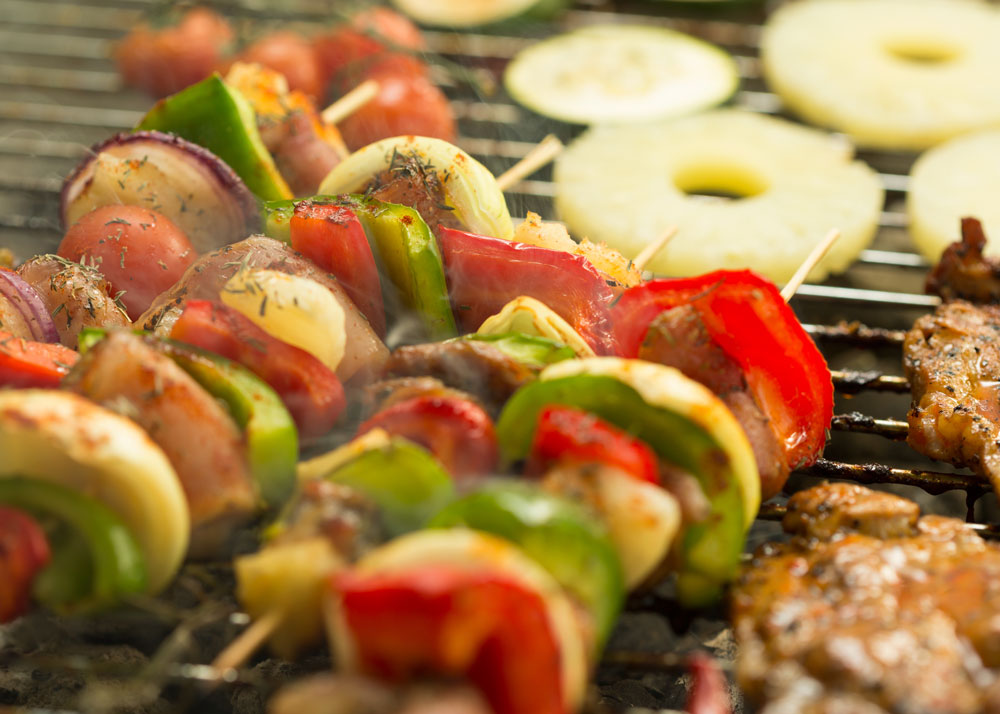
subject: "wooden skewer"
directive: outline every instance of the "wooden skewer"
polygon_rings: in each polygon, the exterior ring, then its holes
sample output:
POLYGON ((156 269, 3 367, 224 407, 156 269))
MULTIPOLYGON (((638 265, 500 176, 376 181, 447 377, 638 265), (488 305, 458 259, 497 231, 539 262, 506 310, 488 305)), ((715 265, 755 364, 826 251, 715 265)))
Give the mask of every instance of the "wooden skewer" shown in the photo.
POLYGON ((282 623, 284 618, 282 613, 273 611, 256 620, 248 627, 234 640, 213 660, 212 665, 219 673, 242 666, 267 640, 278 628, 282 623))
POLYGON ((376 80, 368 79, 334 102, 321 112, 321 118, 325 124, 336 124, 359 109, 377 95, 379 90, 379 85, 376 80))
POLYGON ((632 262, 633 266, 641 272, 645 267, 673 238, 678 233, 678 226, 670 226, 661 237, 647 244, 632 262))
POLYGON ((498 177, 496 181, 502 191, 506 191, 515 184, 549 163, 563 150, 564 146, 556 136, 549 134, 541 142, 532 149, 519 161, 498 177))
POLYGON ((830 230, 821 242, 814 248, 789 281, 780 292, 781 297, 787 302, 793 297, 795 293, 805 280, 809 273, 827 253, 834 243, 840 236, 840 231, 835 228, 830 230))

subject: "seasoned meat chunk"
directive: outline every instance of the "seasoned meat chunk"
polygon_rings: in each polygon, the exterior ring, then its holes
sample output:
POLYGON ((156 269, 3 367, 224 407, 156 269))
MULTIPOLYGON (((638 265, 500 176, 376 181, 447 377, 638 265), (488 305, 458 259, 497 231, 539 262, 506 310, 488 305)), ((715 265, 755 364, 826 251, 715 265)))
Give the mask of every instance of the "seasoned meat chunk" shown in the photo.
POLYGON ((464 227, 455 216, 453 210, 446 202, 443 186, 436 172, 422 164, 420 158, 415 155, 396 152, 393 157, 390 167, 376 176, 367 192, 371 197, 381 201, 413 207, 433 231, 440 225, 450 228, 464 229, 464 227))
POLYGON ((127 326, 131 324, 123 306, 117 303, 110 294, 110 287, 100 272, 95 268, 70 261, 55 255, 39 255, 30 259, 18 267, 17 273, 36 290, 48 308, 60 337, 60 342, 67 347, 76 348, 78 334, 84 327, 102 327, 109 328, 127 326))
POLYGON ((981 222, 974 218, 963 218, 961 224, 962 238, 949 246, 944 252, 935 268, 930 272, 926 284, 926 292, 938 295, 947 301, 962 299, 980 303, 1000 302, 1000 261, 985 257, 983 253, 986 243, 986 238, 981 222))
POLYGON ((827 485, 793 496, 784 525, 793 538, 786 544, 761 546, 735 586, 732 601, 734 627, 741 647, 738 669, 739 682, 750 697, 765 704, 761 712, 889 712, 959 714, 996 711, 998 688, 997 666, 1000 620, 1000 548, 985 542, 958 520, 936 517, 917 518, 916 504, 857 486, 827 485), (878 525, 883 516, 889 525, 878 525))
POLYGON ((774 431, 770 421, 749 389, 740 366, 725 353, 711 337, 694 307, 682 306, 662 312, 652 321, 638 355, 642 359, 673 367, 709 388, 728 406, 745 431, 754 451, 761 480, 762 500, 770 498, 780 491, 790 472, 781 443, 774 431))
POLYGON ((911 384, 913 401, 908 416, 909 427, 908 444, 929 457, 968 467, 988 478, 996 489, 1000 489, 1000 390, 1000 306, 977 306, 964 301, 955 301, 941 306, 932 314, 921 317, 907 334, 904 343, 904 371, 911 384))

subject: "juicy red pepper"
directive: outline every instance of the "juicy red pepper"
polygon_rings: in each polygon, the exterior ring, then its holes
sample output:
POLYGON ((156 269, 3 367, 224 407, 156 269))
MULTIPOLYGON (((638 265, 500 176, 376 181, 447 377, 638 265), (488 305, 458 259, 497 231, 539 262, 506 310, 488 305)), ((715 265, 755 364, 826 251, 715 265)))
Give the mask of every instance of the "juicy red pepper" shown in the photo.
POLYGON ((830 371, 824 358, 772 283, 750 271, 719 271, 692 278, 654 280, 626 290, 612 311, 618 343, 622 356, 636 357, 652 320, 663 311, 682 305, 693 305, 712 338, 742 369, 750 389, 771 421, 784 448, 787 462, 792 469, 812 464, 822 453, 833 410, 833 389, 830 371))
POLYGON ((495 714, 567 714, 561 677, 559 648, 548 621, 542 596, 503 576, 486 572, 471 572, 458 566, 434 566, 407 571, 368 575, 348 571, 332 577, 333 588, 339 595, 344 619, 363 670, 395 681, 430 672, 447 676, 464 676, 482 691, 495 714))
POLYGON ((616 292, 586 258, 569 253, 495 238, 481 236, 439 226, 437 231, 454 311, 461 328, 472 333, 489 317, 497 313, 510 301, 522 295, 536 298, 548 306, 573 326, 598 354, 609 354, 615 351, 608 308, 616 297, 616 292))
POLYGON ((32 517, 17 509, 0 506, 0 623, 9 622, 28 611, 32 584, 35 576, 50 560, 51 554, 44 531, 32 517))
POLYGON ((552 464, 560 462, 583 463, 594 462, 616 467, 640 480, 659 485, 659 464, 655 452, 647 444, 590 413, 570 407, 549 406, 540 413, 527 466, 527 472, 540 475, 552 464))
POLYGON ((303 437, 315 437, 327 433, 339 419, 346 405, 343 387, 335 373, 311 354, 275 338, 237 311, 225 305, 203 300, 188 301, 172 329, 170 337, 220 355, 243 365, 272 387, 281 398, 303 437))
POLYGON ((729 693, 725 678, 714 659, 704 653, 698 652, 691 656, 689 663, 689 670, 692 677, 692 684, 685 711, 689 714, 730 714, 731 710, 729 693))
POLYGON ((392 434, 406 438, 428 449, 454 477, 488 474, 494 470, 500 458, 493 422, 483 409, 469 400, 460 397, 424 395, 401 401, 377 413, 359 427, 358 436, 374 428, 381 428, 392 434))
POLYGON ((378 270, 370 245, 359 219, 349 208, 305 200, 297 203, 290 224, 290 235, 293 248, 309 258, 321 268, 333 274, 343 286, 346 292, 380 337, 386 335, 386 320, 378 270))
POLYGON ((78 353, 58 343, 47 343, 37 342, 17 337, 8 332, 0 331, 0 387, 31 388, 56 388, 75 363, 79 357, 78 353))

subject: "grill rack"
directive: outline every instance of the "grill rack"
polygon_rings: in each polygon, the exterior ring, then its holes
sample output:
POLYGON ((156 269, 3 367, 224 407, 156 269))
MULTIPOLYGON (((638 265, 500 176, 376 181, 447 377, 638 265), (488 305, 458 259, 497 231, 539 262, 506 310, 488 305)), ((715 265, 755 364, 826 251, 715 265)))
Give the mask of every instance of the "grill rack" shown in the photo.
MULTIPOLYGON (((136 124, 150 100, 122 88, 107 55, 115 38, 145 14, 164 5, 156 0, 0 0, 0 123, 0 247, 11 247, 19 257, 54 248, 59 239, 58 196, 63 177, 95 141, 136 124)), ((975 522, 977 502, 990 492, 984 480, 966 473, 934 470, 930 462, 905 449, 887 450, 886 444, 905 439, 906 424, 897 419, 906 411, 908 384, 899 375, 899 349, 905 330, 916 316, 939 305, 938 299, 920 292, 927 263, 908 246, 904 206, 912 155, 862 151, 860 156, 877 170, 887 192, 877 239, 849 271, 820 285, 804 284, 792 303, 833 365, 838 401, 830 448, 840 460, 823 460, 795 476, 797 486, 831 478, 889 486, 915 487, 931 496, 957 491, 971 526, 987 537, 1000 537, 1000 528, 975 522), (887 455, 873 459, 851 458, 873 450, 887 455), (856 398, 860 410, 847 409, 847 399, 856 398)), ((520 159, 548 132, 568 141, 580 130, 533 116, 510 100, 495 81, 502 67, 529 39, 508 34, 426 32, 431 52, 447 60, 434 68, 435 78, 445 89, 457 114, 461 146, 498 174, 520 159), (478 88, 461 81, 470 77, 479 83, 478 88), (458 78, 454 66, 468 69, 458 78)), ((734 105, 783 117, 780 101, 763 86, 757 54, 762 8, 740 8, 705 19, 692 12, 681 14, 666 3, 601 0, 580 0, 555 28, 521 28, 534 35, 601 22, 643 22, 689 32, 721 45, 736 55, 742 84, 734 105)), ((258 0, 226 0, 210 3, 240 21, 241 30, 281 21, 308 29, 329 18, 321 0, 301 0, 279 4, 258 0)), ((683 663, 677 654, 616 647, 613 642, 603 664, 612 672, 650 672, 675 676, 683 663)), ((531 209, 552 218, 550 170, 515 185, 508 196, 514 216, 531 209)), ((175 663, 161 671, 162 681, 199 686, 218 680, 218 673, 202 665, 175 663)), ((776 534, 768 525, 783 516, 783 504, 766 504, 754 529, 758 540, 776 534)), ((51 657, 31 665, 67 670, 92 668, 94 664, 51 657)), ((668 607, 654 595, 632 601, 630 611, 664 612, 668 607)), ((246 672, 227 672, 221 677, 228 683, 258 682, 246 672)), ((229 627, 247 624, 245 614, 226 614, 229 627)), ((24 665, 6 661, 0 648, 0 667, 24 665)))

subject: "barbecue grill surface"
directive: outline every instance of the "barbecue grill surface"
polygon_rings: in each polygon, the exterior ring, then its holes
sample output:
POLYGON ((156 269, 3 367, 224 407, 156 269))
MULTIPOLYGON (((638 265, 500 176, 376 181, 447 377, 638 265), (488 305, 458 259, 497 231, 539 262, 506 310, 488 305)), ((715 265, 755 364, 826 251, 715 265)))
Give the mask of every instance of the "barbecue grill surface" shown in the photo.
MULTIPOLYGON (((887 195, 875 243, 846 274, 800 289, 792 304, 829 359, 838 391, 834 431, 823 462, 791 479, 788 490, 806 487, 824 478, 846 479, 889 489, 917 499, 926 512, 963 516, 982 523, 994 521, 995 499, 981 479, 923 459, 905 445, 905 415, 910 400, 900 366, 901 331, 939 302, 921 292, 927 266, 909 244, 903 207, 912 155, 861 151, 860 156, 880 173, 887 195), (847 329, 840 321, 858 321, 877 330, 847 329)), ((135 602, 127 612, 68 622, 35 615, 0 631, 0 714, 6 714, 5 706, 111 711, 261 712, 267 692, 292 676, 328 666, 323 657, 294 665, 261 659, 214 685, 216 673, 203 665, 246 625, 246 617, 235 611, 226 567, 188 566, 165 602, 135 602)), ((151 103, 147 97, 122 87, 108 55, 113 42, 143 16, 164 6, 155 0, 0 0, 0 247, 11 248, 19 259, 56 248, 59 242, 58 195, 64 177, 92 144, 133 126, 151 103)), ((430 50, 441 58, 434 71, 456 108, 461 146, 498 174, 518 160, 548 132, 570 141, 582 129, 546 120, 518 107, 496 82, 510 57, 533 38, 595 22, 639 22, 681 29, 721 45, 737 57, 742 81, 735 105, 766 113, 781 114, 780 101, 763 86, 756 51, 764 9, 758 2, 715 11, 678 10, 673 3, 582 0, 554 26, 518 26, 494 34, 426 32, 430 50)), ((593 709, 682 708, 686 687, 677 655, 700 646, 729 661, 735 649, 721 610, 693 615, 679 612, 665 590, 633 597, 597 674, 593 709)), ((331 17, 322 0, 228 0, 211 4, 229 15, 243 31, 281 24, 308 29, 331 17)), ((551 173, 548 167, 507 193, 512 216, 531 210, 553 218, 551 173)), ((768 503, 751 531, 749 548, 778 535, 784 498, 768 503)), ((994 527, 980 526, 986 535, 996 535, 994 527)))

